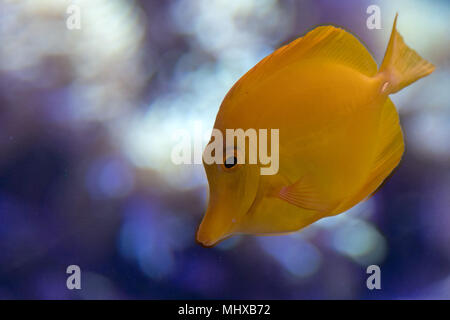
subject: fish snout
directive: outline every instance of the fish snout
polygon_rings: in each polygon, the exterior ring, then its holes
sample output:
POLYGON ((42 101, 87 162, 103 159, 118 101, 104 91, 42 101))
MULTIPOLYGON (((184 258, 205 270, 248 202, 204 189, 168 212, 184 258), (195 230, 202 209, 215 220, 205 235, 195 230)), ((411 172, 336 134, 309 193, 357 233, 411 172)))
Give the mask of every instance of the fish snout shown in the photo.
POLYGON ((196 239, 202 246, 207 247, 211 247, 213 246, 222 240, 232 235, 235 223, 236 220, 222 211, 220 212, 216 212, 208 209, 199 227, 197 232, 196 239))

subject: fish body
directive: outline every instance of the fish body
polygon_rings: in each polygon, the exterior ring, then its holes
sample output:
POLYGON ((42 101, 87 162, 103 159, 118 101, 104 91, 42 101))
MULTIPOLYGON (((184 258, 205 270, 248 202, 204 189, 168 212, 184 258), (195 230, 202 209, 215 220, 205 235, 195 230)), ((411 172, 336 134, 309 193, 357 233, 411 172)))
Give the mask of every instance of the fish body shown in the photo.
POLYGON ((398 164, 404 151, 403 137, 397 112, 388 95, 432 72, 434 67, 406 46, 396 30, 396 19, 383 63, 379 69, 367 49, 351 34, 341 29, 330 26, 319 27, 291 43, 279 49, 261 61, 237 82, 225 97, 217 115, 214 128, 224 132, 228 129, 279 128, 279 169, 276 175, 260 175, 258 169, 263 164, 237 164, 229 169, 222 164, 204 164, 210 188, 210 196, 208 208, 197 234, 197 240, 205 246, 210 246, 225 238, 237 233, 258 234, 276 234, 296 231, 324 217, 342 213, 371 195, 398 164))

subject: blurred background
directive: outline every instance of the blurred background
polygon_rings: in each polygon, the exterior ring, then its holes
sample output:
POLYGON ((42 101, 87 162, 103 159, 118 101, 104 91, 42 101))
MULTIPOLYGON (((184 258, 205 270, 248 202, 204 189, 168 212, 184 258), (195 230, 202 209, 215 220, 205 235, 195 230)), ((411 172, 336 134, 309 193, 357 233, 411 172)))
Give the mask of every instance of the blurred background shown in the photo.
POLYGON ((445 0, 424 1, 248 0, 141 0, 0 0, 0 299, 450 299, 450 293, 450 48, 450 3, 445 0), (209 250, 195 244, 195 232, 206 207, 207 195, 206 177, 201 165, 174 165, 170 159, 172 147, 179 142, 173 132, 210 131, 221 101, 234 82, 263 57, 320 24, 332 24, 344 27, 362 40, 380 64, 390 35, 395 12, 399 12, 398 29, 408 44, 436 66, 435 73, 391 97, 399 110, 406 139, 406 153, 394 175, 374 197, 339 216, 325 219, 297 233, 274 237, 236 236, 209 250), (66 268, 74 263, 82 269, 81 290, 67 290, 66 285, 66 268), (368 291, 366 269, 371 263, 381 266, 381 290, 368 291), (380 7, 381 29, 369 29, 366 24, 370 4, 380 7), (80 30, 73 19, 79 8, 80 30))

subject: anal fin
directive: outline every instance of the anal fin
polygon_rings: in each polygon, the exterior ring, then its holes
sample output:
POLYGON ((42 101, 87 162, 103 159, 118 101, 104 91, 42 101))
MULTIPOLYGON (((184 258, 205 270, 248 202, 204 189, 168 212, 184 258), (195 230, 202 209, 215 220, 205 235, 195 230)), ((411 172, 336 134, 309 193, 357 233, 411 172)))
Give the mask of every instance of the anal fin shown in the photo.
POLYGON ((404 151, 404 144, 402 132, 397 111, 391 100, 388 97, 384 104, 380 120, 380 122, 378 142, 376 152, 371 171, 369 173, 366 182, 360 190, 345 201, 336 209, 337 213, 347 210, 366 198, 368 198, 376 192, 385 179, 389 177, 392 171, 396 168, 400 161, 404 151))

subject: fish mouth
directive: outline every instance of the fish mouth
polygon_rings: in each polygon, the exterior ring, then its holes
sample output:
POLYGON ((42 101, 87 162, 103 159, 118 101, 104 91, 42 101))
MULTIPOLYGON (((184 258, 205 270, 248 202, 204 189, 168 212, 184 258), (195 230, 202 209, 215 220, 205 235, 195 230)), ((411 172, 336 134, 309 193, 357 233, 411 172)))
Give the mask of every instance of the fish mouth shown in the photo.
POLYGON ((206 231, 202 227, 202 225, 200 225, 197 231, 196 238, 196 242, 203 247, 208 248, 209 248, 213 247, 221 242, 226 239, 232 236, 232 233, 216 234, 212 234, 206 231))
POLYGON ((215 246, 227 238, 231 236, 232 235, 229 235, 219 239, 208 239, 200 237, 197 232, 196 241, 199 245, 200 245, 205 248, 211 248, 215 246))

